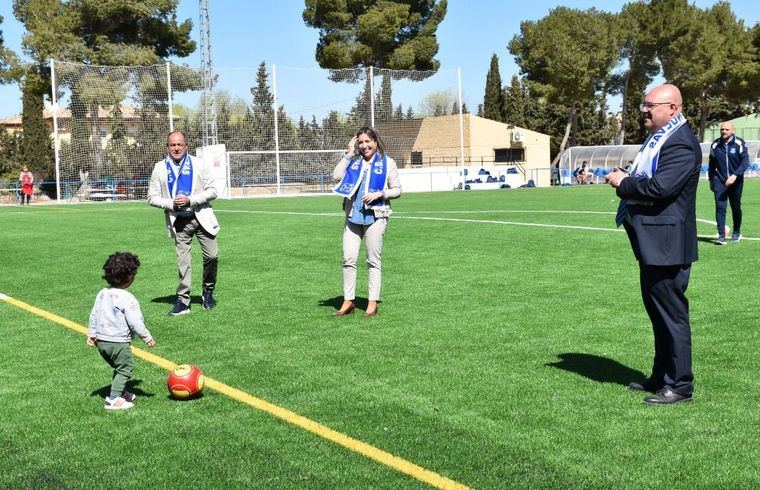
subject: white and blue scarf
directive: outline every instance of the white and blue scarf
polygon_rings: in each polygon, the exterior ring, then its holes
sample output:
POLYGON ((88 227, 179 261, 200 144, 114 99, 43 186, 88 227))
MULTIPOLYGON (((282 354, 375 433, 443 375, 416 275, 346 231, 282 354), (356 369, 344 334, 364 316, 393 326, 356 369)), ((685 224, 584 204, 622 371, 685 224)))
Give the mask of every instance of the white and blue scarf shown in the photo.
POLYGON ((192 162, 187 153, 180 162, 177 170, 175 174, 175 164, 168 156, 164 159, 167 170, 167 185, 172 199, 178 195, 190 195, 192 190, 193 172, 192 162))
MULTIPOLYGON (((192 162, 188 154, 185 154, 178 167, 175 174, 175 164, 168 155, 165 160, 165 164, 167 169, 167 184, 170 196, 174 198, 178 195, 183 195, 190 196, 192 192, 193 176, 193 169, 192 162)), ((193 214, 192 209, 188 206, 187 208, 177 212, 177 216, 187 216, 193 214)))
MULTIPOLYGON (((657 169, 659 160, 659 154, 664 144, 671 135, 686 123, 686 119, 683 115, 679 113, 669 121, 660 129, 650 135, 640 149, 635 158, 633 163, 628 171, 629 176, 633 177, 639 180, 643 179, 652 178, 657 169)), ((627 214, 627 199, 621 199, 616 216, 616 226, 621 226, 627 214)))
MULTIPOLYGON (((339 184, 332 190, 337 194, 350 199, 355 193, 361 183, 362 163, 361 157, 358 158, 352 159, 348 166, 347 170, 339 184)), ((370 164, 370 173, 365 193, 379 192, 383 192, 387 179, 387 156, 376 153, 374 159, 370 164)), ((380 199, 369 204, 372 205, 382 204, 384 200, 380 199)))

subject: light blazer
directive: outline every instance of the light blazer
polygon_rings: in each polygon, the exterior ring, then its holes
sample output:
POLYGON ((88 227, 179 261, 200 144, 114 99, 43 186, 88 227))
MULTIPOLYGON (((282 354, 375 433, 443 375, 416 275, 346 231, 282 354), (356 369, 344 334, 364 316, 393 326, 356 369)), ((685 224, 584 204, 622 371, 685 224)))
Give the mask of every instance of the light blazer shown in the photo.
POLYGON ((622 180, 616 192, 618 197, 628 199, 628 218, 624 224, 636 258, 641 264, 657 266, 669 266, 690 264, 697 260, 696 195, 701 166, 702 155, 699 143, 687 123, 669 137, 660 150, 657 168, 651 178, 637 179, 629 176, 622 180))
MULTIPOLYGON (((193 178, 190 199, 190 204, 194 211, 197 220, 206 232, 214 236, 218 233, 220 227, 209 201, 217 198, 217 190, 212 177, 211 170, 201 158, 189 156, 193 169, 193 178)), ((168 186, 166 162, 162 160, 155 164, 149 183, 148 196, 148 203, 152 206, 164 209, 168 236, 175 237, 174 224, 176 217, 172 198, 168 186)))
MULTIPOLYGON (((372 207, 373 211, 376 218, 386 218, 390 216, 392 212, 389 200, 400 197, 401 193, 401 185, 396 162, 390 157, 386 157, 387 161, 387 177, 383 193, 387 204, 372 207)), ((338 182, 343 178, 351 161, 351 157, 345 154, 333 171, 333 179, 338 182)), ((356 191, 351 198, 344 198, 344 210, 348 218, 353 209, 355 198, 358 193, 356 191)))

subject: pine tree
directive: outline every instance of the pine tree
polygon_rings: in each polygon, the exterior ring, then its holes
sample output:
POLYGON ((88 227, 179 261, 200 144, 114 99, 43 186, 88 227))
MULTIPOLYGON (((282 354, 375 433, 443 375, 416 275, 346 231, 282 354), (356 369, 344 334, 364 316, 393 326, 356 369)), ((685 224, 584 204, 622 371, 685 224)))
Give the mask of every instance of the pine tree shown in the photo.
POLYGON ((27 72, 22 85, 22 112, 23 130, 20 145, 19 157, 21 165, 27 165, 37 177, 38 181, 55 179, 54 162, 54 154, 51 142, 50 131, 43 118, 45 84, 34 69, 30 68, 27 72))
POLYGON ((218 141, 227 143, 229 150, 235 149, 234 145, 235 143, 233 136, 231 122, 230 99, 229 94, 225 92, 220 92, 215 95, 216 100, 215 100, 217 111, 217 133, 218 141))
POLYGON ((369 0, 362 2, 328 2, 317 0, 306 0, 303 18, 307 26, 319 29, 320 36, 316 51, 316 59, 321 67, 331 69, 361 67, 369 67, 405 70, 437 70, 440 64, 434 57, 438 51, 438 43, 435 32, 445 16, 447 7, 447 0, 369 0))
POLYGON ((375 122, 391 120, 393 115, 392 94, 392 86, 390 72, 384 71, 382 76, 381 87, 375 98, 375 122))
POLYGON ((597 93, 606 87, 612 75, 612 70, 619 63, 620 45, 619 31, 610 27, 616 22, 613 15, 593 8, 583 11, 558 6, 545 17, 537 21, 525 21, 521 23, 521 32, 510 41, 508 47, 521 71, 548 103, 564 106, 566 111, 565 134, 547 133, 556 138, 562 134, 559 150, 551 164, 555 164, 568 142, 572 140, 576 131, 577 113, 582 104, 595 99, 597 93))
POLYGON ((510 86, 505 89, 504 122, 517 126, 523 127, 527 127, 526 120, 526 111, 528 102, 528 94, 523 84, 517 75, 513 75, 511 81, 510 86))
POLYGON ((0 128, 0 181, 14 181, 18 178, 20 157, 20 133, 12 134, 8 131, 0 128))
POLYGON ((256 86, 251 88, 251 93, 253 97, 253 104, 251 110, 251 118, 249 126, 253 132, 249 135, 253 150, 272 150, 275 148, 274 143, 274 97, 270 90, 268 80, 268 75, 265 62, 263 60, 259 66, 256 79, 256 86))
POLYGON ((130 161, 129 159, 127 133, 127 128, 120 105, 115 103, 110 113, 111 129, 111 136, 106 145, 105 154, 110 163, 110 166, 113 170, 113 176, 121 178, 131 178, 133 174, 128 170, 130 161))
POLYGON ((395 120, 399 121, 404 119, 404 114, 403 109, 401 103, 399 103, 394 112, 393 120, 395 120))
POLYGON ((483 107, 483 117, 496 121, 504 121, 504 96, 499 69, 498 56, 494 53, 491 59, 489 71, 487 75, 483 107))

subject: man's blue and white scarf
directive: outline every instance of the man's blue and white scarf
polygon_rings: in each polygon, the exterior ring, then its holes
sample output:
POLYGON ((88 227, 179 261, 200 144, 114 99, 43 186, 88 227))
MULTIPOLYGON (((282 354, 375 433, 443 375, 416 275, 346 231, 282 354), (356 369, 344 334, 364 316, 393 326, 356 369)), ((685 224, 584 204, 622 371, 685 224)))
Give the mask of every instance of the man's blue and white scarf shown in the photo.
MULTIPOLYGON (((183 195, 190 196, 192 191, 193 175, 193 169, 192 162, 188 154, 185 154, 178 167, 175 174, 176 164, 167 156, 165 160, 165 164, 167 169, 167 184, 171 198, 175 198, 178 195, 183 195)), ((186 216, 192 214, 192 210, 188 207, 182 211, 177 213, 178 216, 186 216)))
MULTIPOLYGON (((337 194, 350 199, 355 193, 361 181, 362 167, 362 159, 359 157, 351 160, 349 164, 346 172, 338 185, 332 190, 337 194)), ((370 165, 370 173, 365 193, 379 192, 383 192, 386 184, 387 176, 387 156, 376 153, 374 159, 370 165)), ((370 204, 371 205, 382 204, 384 200, 380 199, 370 204)))
MULTIPOLYGON (((628 171, 629 176, 640 180, 641 179, 651 178, 657 170, 660 150, 669 137, 677 130, 686 123, 686 119, 683 115, 679 113, 669 121, 660 129, 650 135, 640 149, 635 158, 633 163, 628 171)), ((621 226, 627 214, 627 199, 621 199, 616 216, 616 226, 621 226)))

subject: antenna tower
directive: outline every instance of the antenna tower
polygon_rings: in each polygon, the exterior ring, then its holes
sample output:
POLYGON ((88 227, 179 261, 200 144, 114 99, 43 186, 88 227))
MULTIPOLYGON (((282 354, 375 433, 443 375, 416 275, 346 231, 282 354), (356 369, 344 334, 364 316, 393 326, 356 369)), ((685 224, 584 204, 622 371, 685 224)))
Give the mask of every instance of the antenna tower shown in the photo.
POLYGON ((203 145, 212 145, 218 143, 217 128, 217 119, 216 106, 213 88, 215 81, 211 51, 210 26, 210 17, 208 5, 208 0, 199 0, 200 14, 201 69, 203 84, 203 99, 204 120, 202 125, 203 141, 203 145))

